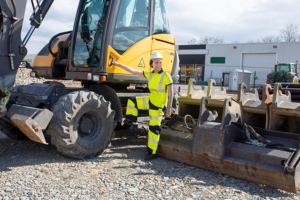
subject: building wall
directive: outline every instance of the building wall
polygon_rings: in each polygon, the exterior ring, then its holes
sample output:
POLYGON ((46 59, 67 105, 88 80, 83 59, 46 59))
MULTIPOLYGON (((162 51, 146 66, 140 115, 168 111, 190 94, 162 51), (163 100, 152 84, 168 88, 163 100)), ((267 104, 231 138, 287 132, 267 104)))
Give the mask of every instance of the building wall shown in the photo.
POLYGON ((176 47, 179 54, 180 66, 181 69, 179 73, 179 83, 187 83, 189 78, 193 78, 197 81, 203 81, 204 79, 204 73, 205 57, 208 51, 206 48, 206 45, 180 45, 176 47))
MULTIPOLYGON (((193 55, 201 57, 205 56, 204 78, 205 82, 211 78, 215 79, 218 84, 221 84, 222 80, 222 72, 229 72, 235 69, 241 69, 248 70, 254 73, 255 71, 257 77, 256 84, 264 84, 266 81, 266 75, 271 72, 277 60, 280 62, 295 62, 296 60, 300 60, 300 42, 289 43, 257 43, 235 44, 206 44, 206 51, 202 48, 198 53, 193 55), (252 67, 244 63, 251 63, 252 67), (220 61, 222 63, 217 63, 220 61), (255 60, 248 60, 253 59, 255 60)), ((179 50, 179 57, 183 56, 179 50)), ((252 85, 254 81, 252 77, 251 83, 252 85)), ((193 52, 197 50, 196 48, 193 48, 193 52)), ((186 59, 183 59, 184 62, 187 62, 186 59)), ((184 54, 185 57, 189 54, 184 54)), ((180 60, 180 63, 186 64, 188 63, 182 63, 180 60)), ((178 49, 180 49, 180 45, 178 49)))

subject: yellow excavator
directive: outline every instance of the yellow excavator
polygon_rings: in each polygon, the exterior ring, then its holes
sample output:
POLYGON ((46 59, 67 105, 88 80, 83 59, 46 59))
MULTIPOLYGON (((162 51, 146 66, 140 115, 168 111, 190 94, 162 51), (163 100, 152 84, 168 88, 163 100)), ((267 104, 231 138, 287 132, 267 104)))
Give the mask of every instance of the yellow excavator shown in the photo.
POLYGON ((0 0, 0 56, 1 69, 0 82, 0 112, 1 116, 0 121, 1 131, 10 137, 20 137, 25 136, 34 141, 46 144, 45 134, 51 135, 51 141, 63 155, 76 158, 84 158, 101 154, 108 144, 112 136, 115 126, 122 121, 122 105, 129 96, 146 94, 147 88, 139 87, 147 84, 147 80, 130 74, 123 70, 110 66, 110 62, 114 59, 137 69, 150 70, 149 61, 150 55, 155 51, 159 51, 164 57, 164 69, 172 75, 174 81, 178 81, 179 61, 174 37, 170 33, 164 0, 80 0, 75 19, 73 30, 57 34, 50 39, 48 44, 39 52, 31 67, 31 77, 53 79, 42 84, 35 83, 13 87, 18 67, 27 53, 26 45, 35 29, 39 27, 51 6, 54 0, 31 0, 33 12, 30 18, 31 27, 24 39, 21 39, 21 30, 27 1, 0 0), (81 81, 82 88, 67 88, 62 84, 53 80, 70 80, 81 81), (137 86, 130 90, 126 89, 131 85, 137 86))
MULTIPOLYGON (((35 83, 13 87, 18 67, 27 53, 26 45, 35 29, 40 26, 54 0, 31 0, 34 12, 30 18, 31 27, 24 39, 20 40, 26 1, 0 0, 0 130, 10 137, 20 137, 25 136, 36 142, 47 144, 46 135, 50 135, 51 142, 62 155, 81 159, 96 156, 102 153, 111 140, 115 126, 122 121, 122 104, 131 96, 145 95, 147 91, 147 80, 110 66, 112 59, 139 69, 146 70, 150 69, 148 62, 151 54, 156 50, 164 56, 164 69, 171 74, 174 82, 178 82, 179 61, 174 37, 170 33, 164 0, 80 0, 73 28, 70 32, 59 33, 51 38, 48 43, 37 55, 31 67, 31 77, 44 78, 51 80, 41 84, 35 83), (56 80, 70 80, 81 81, 82 88, 68 88, 56 80)), ((194 82, 190 81, 187 95, 178 98, 179 104, 178 115, 173 115, 171 119, 164 124, 160 137, 158 155, 163 157, 254 182, 296 193, 300 182, 299 162, 300 158, 300 128, 296 126, 300 119, 300 105, 291 101, 290 93, 283 95, 281 85, 277 84, 272 93, 270 84, 264 86, 262 100, 259 99, 258 92, 245 93, 245 85, 240 84, 237 99, 227 95, 224 88, 214 88, 215 82, 211 79, 206 87, 194 88, 194 82)))

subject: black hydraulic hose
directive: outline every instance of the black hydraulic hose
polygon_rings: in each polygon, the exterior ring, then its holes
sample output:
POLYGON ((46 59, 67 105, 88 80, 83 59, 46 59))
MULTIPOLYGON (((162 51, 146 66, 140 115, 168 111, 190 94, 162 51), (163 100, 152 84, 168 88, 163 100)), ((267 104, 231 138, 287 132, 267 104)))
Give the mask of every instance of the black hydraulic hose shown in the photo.
POLYGON ((35 15, 35 8, 33 0, 31 0, 31 2, 33 10, 33 14, 35 15))
POLYGON ((55 57, 58 55, 53 53, 51 48, 51 44, 55 38, 61 35, 67 34, 73 32, 71 31, 67 31, 65 32, 59 33, 53 36, 50 40, 48 44, 48 49, 51 55, 55 57))
MULTIPOLYGON (((11 20, 9 31, 9 44, 7 48, 8 48, 8 53, 7 57, 8 56, 10 60, 11 69, 14 70, 14 68, 13 57, 15 56, 12 52, 12 47, 14 31, 15 26, 14 25, 16 20, 17 22, 16 13, 16 6, 14 0, 11 0, 12 8, 13 6, 13 11, 11 11, 11 16, 10 20, 11 20)), ((1 27, 3 25, 2 23, 1 27)), ((2 33, 1 36, 2 38, 2 33)))
POLYGON ((40 11, 41 8, 38 0, 36 0, 38 8, 39 8, 40 11))
POLYGON ((14 15, 12 16, 16 17, 16 6, 14 0, 11 0, 12 2, 14 13, 14 15))
MULTIPOLYGON (((245 124, 244 123, 243 130, 246 134, 247 138, 247 140, 251 140, 250 135, 251 132, 258 140, 259 141, 266 145, 266 147, 275 149, 279 149, 286 150, 291 152, 295 152, 296 150, 295 148, 287 147, 281 144, 273 144, 267 140, 253 129, 250 125, 245 124)), ((239 140, 242 141, 246 141, 244 140, 239 140)))
POLYGON ((10 54, 12 53, 12 49, 13 33, 14 27, 13 25, 16 18, 16 6, 14 0, 11 0, 11 2, 13 6, 13 11, 11 21, 11 26, 10 24, 11 28, 10 32, 11 30, 10 38, 9 53, 10 54))
MULTIPOLYGON (((0 4, 0 41, 2 41, 3 32, 4 28, 4 15, 2 6, 0 4)), ((0 56, 2 52, 2 46, 0 46, 0 56)))
POLYGON ((39 23, 43 22, 42 21, 42 16, 41 18, 42 12, 41 7, 39 2, 40 1, 36 0, 38 8, 39 8, 40 18, 40 22, 39 23))
POLYGON ((0 34, 3 34, 4 26, 4 21, 5 15, 2 7, 0 4, 0 34))

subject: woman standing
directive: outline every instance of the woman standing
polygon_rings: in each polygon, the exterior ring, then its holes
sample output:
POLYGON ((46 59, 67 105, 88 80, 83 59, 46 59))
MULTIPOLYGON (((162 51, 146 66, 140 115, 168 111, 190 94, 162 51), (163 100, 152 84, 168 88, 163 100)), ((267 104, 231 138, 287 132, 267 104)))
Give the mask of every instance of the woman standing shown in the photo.
POLYGON ((128 125, 132 125, 137 122, 138 110, 149 110, 149 115, 150 117, 148 134, 147 151, 148 152, 145 158, 147 160, 151 160, 156 158, 156 153, 160 136, 161 128, 161 123, 164 113, 164 109, 166 109, 166 117, 170 117, 172 113, 173 87, 173 82, 170 74, 162 69, 163 56, 158 52, 154 52, 150 58, 150 65, 154 69, 151 71, 145 71, 133 69, 132 67, 126 66, 113 60, 112 64, 121 68, 127 71, 132 74, 142 76, 148 79, 148 87, 150 91, 150 96, 133 97, 128 100, 127 105, 126 114, 126 118, 124 122, 128 125))

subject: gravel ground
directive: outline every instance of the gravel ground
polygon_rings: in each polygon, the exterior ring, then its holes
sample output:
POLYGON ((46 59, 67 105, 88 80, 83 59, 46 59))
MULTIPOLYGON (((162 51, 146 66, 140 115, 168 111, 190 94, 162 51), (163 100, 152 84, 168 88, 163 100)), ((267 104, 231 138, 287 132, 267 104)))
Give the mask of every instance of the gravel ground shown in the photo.
POLYGON ((5 149, 0 156, 0 200, 17 199, 114 199, 225 199, 300 199, 300 196, 261 185, 259 185, 210 171, 161 158, 148 162, 144 161, 143 158, 146 153, 145 142, 146 144, 146 130, 140 128, 139 130, 123 131, 116 131, 116 136, 113 140, 109 148, 100 156, 92 159, 84 160, 77 160, 61 156, 53 145, 44 145, 29 141, 16 141, 0 135, 0 144, 5 149))

